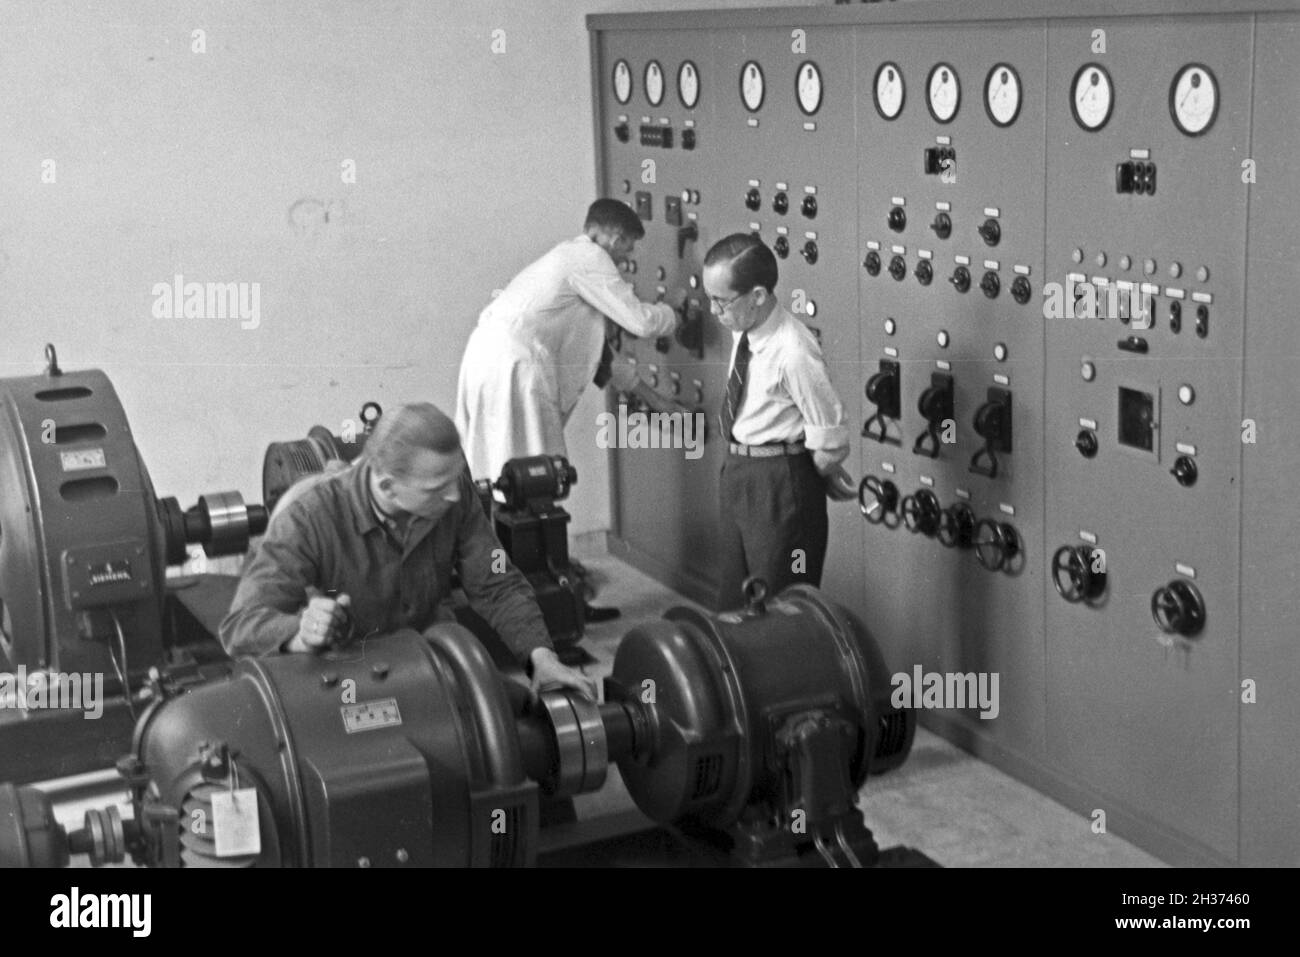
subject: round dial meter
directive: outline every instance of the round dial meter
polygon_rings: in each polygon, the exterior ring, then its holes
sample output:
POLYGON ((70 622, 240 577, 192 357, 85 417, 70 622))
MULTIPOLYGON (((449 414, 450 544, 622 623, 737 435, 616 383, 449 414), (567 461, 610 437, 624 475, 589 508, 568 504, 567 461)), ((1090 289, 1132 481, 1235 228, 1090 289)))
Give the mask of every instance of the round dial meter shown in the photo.
POLYGON ((631 97, 633 81, 630 67, 625 60, 620 59, 615 63, 613 71, 613 87, 616 98, 620 104, 626 104, 631 97))
POLYGON ((945 63, 938 63, 931 71, 927 82, 928 106, 931 114, 939 123, 948 123, 955 117, 960 103, 960 83, 956 73, 951 66, 945 63))
POLYGON ((800 65, 796 78, 796 92, 799 105, 802 111, 809 116, 816 113, 821 106, 823 91, 822 77, 819 69, 811 60, 800 65))
POLYGON ((884 62, 875 74, 874 91, 875 106, 880 115, 887 120, 894 120, 901 112, 905 99, 905 87, 902 73, 894 62, 884 62))
POLYGON ((1170 92, 1170 108, 1176 127, 1187 136, 1198 136, 1209 130, 1216 118, 1218 106, 1218 82, 1208 68, 1198 64, 1189 64, 1180 69, 1173 81, 1170 92))
POLYGON ((688 60, 682 63, 678 75, 678 94, 683 106, 687 109, 694 109, 699 99, 700 85, 698 71, 694 63, 688 60))
POLYGON ((765 79, 761 68, 757 62, 749 61, 742 68, 740 78, 740 88, 742 100, 746 108, 752 112, 757 112, 763 104, 765 93, 765 79))
POLYGON ((1104 67, 1093 63, 1084 65, 1075 75, 1071 93, 1071 106, 1075 119, 1083 129, 1090 131, 1100 130, 1110 118, 1114 103, 1114 93, 1110 77, 1104 67))
POLYGON ((1008 127, 1016 120, 1021 104, 1021 83, 1017 72, 1010 64, 998 63, 989 71, 985 86, 985 104, 988 115, 994 124, 1000 127, 1008 127))
POLYGON ((665 88, 663 70, 658 61, 651 60, 646 66, 644 77, 646 97, 650 104, 657 107, 662 103, 665 88))

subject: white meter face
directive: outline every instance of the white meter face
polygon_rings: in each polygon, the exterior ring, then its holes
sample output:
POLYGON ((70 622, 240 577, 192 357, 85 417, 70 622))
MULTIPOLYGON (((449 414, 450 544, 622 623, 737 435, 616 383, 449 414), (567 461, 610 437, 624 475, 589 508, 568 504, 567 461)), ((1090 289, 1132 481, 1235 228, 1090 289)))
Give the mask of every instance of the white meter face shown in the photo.
POLYGON ((700 84, 698 71, 694 63, 688 60, 682 63, 678 76, 678 92, 682 105, 687 109, 694 109, 698 102, 700 89, 700 84))
POLYGON ((620 104, 626 104, 631 97, 632 89, 632 75, 628 63, 624 60, 620 60, 615 63, 613 74, 613 87, 616 98, 620 104))
POLYGON ((1100 130, 1107 123, 1113 109, 1113 101, 1114 93, 1110 77, 1104 68, 1095 63, 1085 65, 1076 74, 1071 94, 1071 107, 1076 120, 1083 129, 1090 131, 1100 130))
POLYGON ((822 78, 819 68, 810 61, 802 64, 799 68, 796 78, 796 92, 799 105, 802 111, 807 115, 814 115, 820 107, 822 101, 823 89, 822 78))
POLYGON ((765 79, 761 67, 754 61, 749 61, 742 67, 740 81, 742 101, 747 109, 752 112, 757 112, 762 105, 765 97, 765 79))
POLYGON ((1008 64, 1001 63, 994 66, 987 77, 985 89, 985 107, 990 118, 998 127, 1008 127, 1016 120, 1021 104, 1021 88, 1019 76, 1015 69, 1008 64))
POLYGON ((646 66, 644 78, 646 96, 651 106, 658 107, 662 102, 665 88, 663 71, 661 65, 656 61, 650 61, 646 66))
POLYGON ((1217 81, 1208 68, 1198 64, 1190 64, 1182 68, 1175 77, 1170 90, 1170 108, 1175 124, 1181 132, 1189 136, 1198 136, 1209 130, 1216 118, 1218 106, 1218 92, 1217 81))
POLYGON ((932 69, 927 83, 928 103, 929 109, 934 119, 941 123, 948 123, 955 117, 960 103, 960 86, 958 76, 951 66, 945 63, 939 63, 932 69))
POLYGON ((905 87, 902 73, 894 62, 886 62, 880 66, 876 74, 874 87, 875 106, 880 115, 887 120, 894 120, 901 112, 905 99, 905 87))

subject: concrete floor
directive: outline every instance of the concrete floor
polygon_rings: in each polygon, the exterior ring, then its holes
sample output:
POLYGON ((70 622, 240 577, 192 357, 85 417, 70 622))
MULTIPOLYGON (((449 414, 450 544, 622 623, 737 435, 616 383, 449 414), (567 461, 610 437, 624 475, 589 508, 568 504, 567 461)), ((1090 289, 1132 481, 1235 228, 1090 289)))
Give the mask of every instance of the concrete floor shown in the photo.
MULTIPOLYGON (((1113 834, 1094 834, 1087 819, 926 730, 918 728, 912 752, 902 767, 877 778, 867 780, 858 803, 881 848, 900 844, 916 848, 946 867, 1165 867, 1163 862, 1113 834)), ((621 619, 590 626, 582 644, 598 661, 584 670, 603 678, 610 671, 619 638, 636 621, 657 618, 674 605, 699 606, 619 560, 604 554, 597 540, 576 541, 573 552, 598 581, 601 591, 592 604, 617 607, 623 612, 621 619)), ((605 788, 597 794, 580 796, 575 802, 580 820, 633 806, 617 772, 611 769, 605 788)))

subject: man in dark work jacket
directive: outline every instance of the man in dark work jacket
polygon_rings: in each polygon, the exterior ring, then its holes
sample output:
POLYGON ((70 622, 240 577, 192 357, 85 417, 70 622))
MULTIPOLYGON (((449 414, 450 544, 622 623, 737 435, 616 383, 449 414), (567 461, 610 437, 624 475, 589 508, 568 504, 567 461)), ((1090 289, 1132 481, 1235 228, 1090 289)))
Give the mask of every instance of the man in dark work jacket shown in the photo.
POLYGON ((454 423, 431 404, 406 405, 384 415, 367 441, 365 455, 349 468, 321 478, 276 513, 242 577, 231 608, 218 633, 231 656, 308 651, 343 638, 348 628, 359 638, 405 628, 421 630, 448 616, 439 609, 449 595, 452 566, 459 568, 461 584, 474 610, 491 624, 531 678, 533 689, 562 684, 595 699, 595 681, 561 663, 553 650, 541 611, 525 578, 509 562, 475 494, 454 423))

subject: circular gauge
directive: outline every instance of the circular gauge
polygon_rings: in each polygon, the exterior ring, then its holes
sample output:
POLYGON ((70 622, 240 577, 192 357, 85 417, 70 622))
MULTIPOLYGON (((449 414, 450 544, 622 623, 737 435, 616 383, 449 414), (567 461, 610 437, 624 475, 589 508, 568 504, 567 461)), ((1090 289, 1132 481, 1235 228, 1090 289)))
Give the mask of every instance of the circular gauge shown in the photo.
POLYGON ((812 61, 807 61, 800 65, 796 77, 796 92, 799 105, 802 111, 807 115, 814 115, 820 107, 823 93, 822 77, 819 69, 812 61))
POLYGON ((960 86, 958 76, 951 66, 945 63, 940 63, 931 69, 927 83, 927 104, 934 119, 941 123, 948 123, 955 117, 960 103, 960 86))
POLYGON ((633 82, 630 67, 625 60, 620 59, 615 63, 613 71, 613 86, 616 98, 620 104, 626 104, 631 97, 633 82))
POLYGON ((1170 88, 1170 108, 1176 127, 1187 136, 1198 136, 1208 131, 1216 119, 1218 106, 1218 87, 1216 78, 1208 68, 1200 64, 1187 64, 1176 75, 1170 88))
POLYGON ((1080 68, 1073 81, 1071 95, 1071 109, 1078 124, 1085 130, 1096 131, 1104 127, 1112 112, 1114 103, 1113 90, 1110 77, 1105 68, 1094 62, 1080 68))
POLYGON ((1021 104, 1021 84, 1017 71, 1009 64, 999 63, 992 68, 987 77, 985 87, 985 106, 989 117, 996 126, 1008 127, 1016 120, 1021 104))
POLYGON ((905 87, 902 73, 894 62, 885 62, 877 70, 874 83, 874 100, 877 111, 885 120, 894 120, 901 112, 905 99, 905 87))
POLYGON ((757 112, 763 104, 765 93, 765 83, 763 71, 757 62, 749 61, 742 68, 740 78, 740 88, 742 100, 746 108, 752 112, 757 112))
POLYGON ((663 70, 658 61, 651 60, 646 66, 644 75, 645 93, 650 105, 657 107, 662 103, 665 88, 663 70))
POLYGON ((694 63, 688 60, 682 63, 678 74, 678 94, 683 106, 687 109, 694 109, 699 99, 700 85, 698 71, 694 63))

